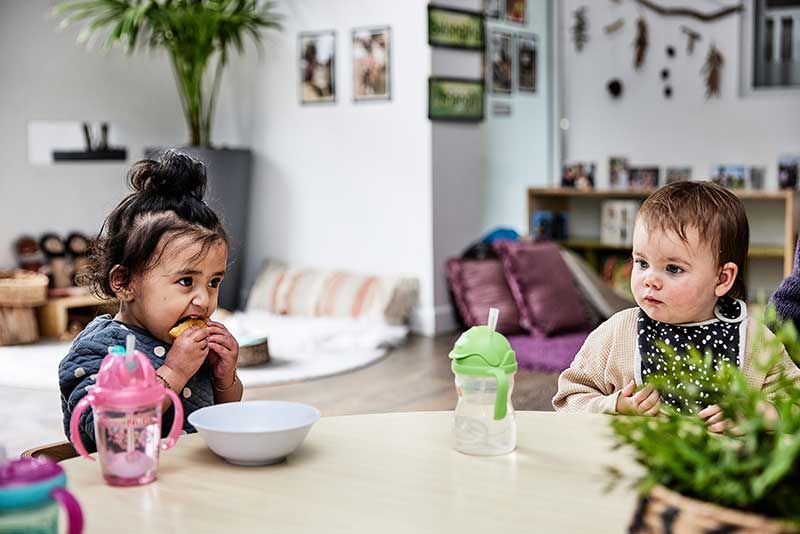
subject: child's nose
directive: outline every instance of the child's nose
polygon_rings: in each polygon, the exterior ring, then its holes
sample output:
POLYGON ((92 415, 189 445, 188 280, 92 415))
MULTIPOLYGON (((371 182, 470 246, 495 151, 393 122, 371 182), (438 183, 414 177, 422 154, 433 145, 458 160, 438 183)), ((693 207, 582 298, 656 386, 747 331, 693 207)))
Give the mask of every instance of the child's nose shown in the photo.
POLYGON ((650 270, 645 276, 644 282, 646 287, 652 287, 650 288, 660 289, 661 285, 661 281, 657 274, 650 270))
POLYGON ((210 298, 207 290, 201 289, 197 291, 193 299, 192 298, 192 303, 196 306, 205 308, 209 305, 210 298))

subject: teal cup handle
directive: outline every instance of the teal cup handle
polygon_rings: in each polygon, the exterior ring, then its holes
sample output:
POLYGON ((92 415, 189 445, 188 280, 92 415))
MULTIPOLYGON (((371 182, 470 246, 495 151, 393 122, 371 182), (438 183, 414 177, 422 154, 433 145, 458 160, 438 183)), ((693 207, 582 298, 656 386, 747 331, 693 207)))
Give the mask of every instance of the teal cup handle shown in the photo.
POLYGON ((500 368, 491 368, 497 382, 497 390, 495 402, 494 420, 501 420, 505 418, 507 411, 508 381, 507 376, 504 370, 500 368))

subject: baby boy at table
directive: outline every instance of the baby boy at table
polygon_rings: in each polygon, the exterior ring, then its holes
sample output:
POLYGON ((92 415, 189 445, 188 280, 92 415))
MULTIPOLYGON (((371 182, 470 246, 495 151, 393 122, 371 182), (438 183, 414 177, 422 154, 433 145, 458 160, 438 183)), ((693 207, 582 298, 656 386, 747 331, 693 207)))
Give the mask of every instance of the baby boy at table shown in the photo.
MULTIPOLYGON (((557 393, 552 401, 555 410, 619 414, 657 415, 663 402, 676 407, 687 406, 684 400, 670 393, 663 398, 648 380, 649 375, 663 373, 667 368, 664 354, 656 344, 661 341, 669 344, 677 354, 685 354, 691 345, 704 354, 710 350, 714 369, 724 361, 739 367, 751 386, 767 389, 775 382, 782 368, 790 378, 800 377, 800 371, 785 352, 779 362, 768 371, 759 369, 760 355, 753 341, 773 336, 764 325, 748 317, 742 269, 748 256, 749 228, 743 204, 733 193, 709 182, 678 182, 659 189, 644 202, 638 214, 633 235, 633 265, 631 287, 637 306, 613 315, 590 334, 569 367, 559 377, 557 393)), ((717 405, 709 405, 698 412, 710 431, 722 432, 728 423, 717 405)), ((771 404, 767 409, 776 414, 771 404)))

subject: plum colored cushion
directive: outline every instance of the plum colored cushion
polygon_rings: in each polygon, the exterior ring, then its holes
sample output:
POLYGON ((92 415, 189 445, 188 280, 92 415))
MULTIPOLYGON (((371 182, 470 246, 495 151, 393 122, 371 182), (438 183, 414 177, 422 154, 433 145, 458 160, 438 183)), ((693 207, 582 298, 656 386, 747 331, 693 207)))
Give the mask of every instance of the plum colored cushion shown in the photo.
POLYGON ((494 244, 501 257, 507 282, 519 310, 521 326, 533 334, 548 335, 585 329, 589 324, 569 269, 561 256, 559 245, 550 242, 512 241, 503 240, 494 244))
POLYGON ((508 340, 515 352, 517 361, 520 369, 544 372, 560 372, 569 367, 575 356, 582 346, 589 333, 588 331, 580 331, 551 337, 541 337, 526 335, 509 336, 508 340))
POLYGON ((517 307, 506 281, 502 264, 499 259, 478 260, 453 258, 446 262, 445 269, 453 294, 454 300, 460 314, 468 326, 486 324, 489 308, 498 308, 499 314, 496 330, 504 334, 522 333, 517 307))

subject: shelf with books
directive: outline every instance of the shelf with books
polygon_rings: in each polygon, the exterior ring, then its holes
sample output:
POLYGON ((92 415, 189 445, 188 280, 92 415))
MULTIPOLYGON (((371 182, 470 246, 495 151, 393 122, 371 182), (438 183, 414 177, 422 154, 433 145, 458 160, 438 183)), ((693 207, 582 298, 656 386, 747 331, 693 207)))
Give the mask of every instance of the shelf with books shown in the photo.
MULTIPOLYGON (((643 202, 653 190, 637 189, 599 190, 581 190, 555 187, 551 188, 529 188, 528 193, 529 234, 541 237, 542 227, 534 224, 534 218, 542 220, 542 212, 548 213, 547 217, 564 221, 561 235, 546 236, 583 255, 600 271, 609 256, 630 256, 630 242, 630 232, 623 232, 617 237, 626 237, 617 245, 601 239, 604 231, 603 222, 604 204, 607 209, 610 204, 620 205, 614 201, 643 202)), ((783 277, 792 271, 794 256, 794 250, 798 234, 799 197, 795 191, 766 191, 732 190, 743 202, 747 211, 750 225, 751 244, 747 272, 749 291, 771 293, 783 277)))

